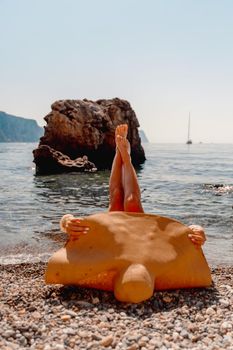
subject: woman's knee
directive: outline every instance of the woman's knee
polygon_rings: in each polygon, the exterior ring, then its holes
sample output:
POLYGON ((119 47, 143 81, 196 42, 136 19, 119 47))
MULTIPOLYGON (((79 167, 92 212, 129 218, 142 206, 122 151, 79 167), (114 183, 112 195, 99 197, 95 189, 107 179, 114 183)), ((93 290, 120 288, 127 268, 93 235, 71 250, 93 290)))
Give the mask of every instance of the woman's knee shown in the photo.
POLYGON ((140 195, 132 193, 131 194, 125 197, 124 202, 124 211, 131 212, 143 212, 143 209, 141 204, 140 195))

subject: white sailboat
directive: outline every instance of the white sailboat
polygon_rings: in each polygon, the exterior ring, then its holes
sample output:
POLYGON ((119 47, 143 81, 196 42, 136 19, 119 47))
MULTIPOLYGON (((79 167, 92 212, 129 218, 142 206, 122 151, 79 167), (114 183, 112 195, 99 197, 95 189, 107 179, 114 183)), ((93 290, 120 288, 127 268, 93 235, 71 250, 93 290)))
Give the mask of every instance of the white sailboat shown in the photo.
POLYGON ((190 137, 190 112, 189 112, 188 127, 188 136, 186 144, 192 144, 192 141, 190 137))

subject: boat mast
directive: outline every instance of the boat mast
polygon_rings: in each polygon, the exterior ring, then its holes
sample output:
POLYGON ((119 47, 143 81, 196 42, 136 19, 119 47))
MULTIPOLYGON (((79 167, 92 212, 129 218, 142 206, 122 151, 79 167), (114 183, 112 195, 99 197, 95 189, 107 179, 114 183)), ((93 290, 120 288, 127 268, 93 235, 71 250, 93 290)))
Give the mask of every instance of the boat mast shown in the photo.
POLYGON ((188 139, 187 139, 189 142, 190 138, 190 111, 189 113, 188 126, 188 139))
POLYGON ((192 140, 190 138, 190 120, 191 120, 190 116, 190 112, 189 112, 188 127, 188 138, 186 144, 192 144, 192 140))

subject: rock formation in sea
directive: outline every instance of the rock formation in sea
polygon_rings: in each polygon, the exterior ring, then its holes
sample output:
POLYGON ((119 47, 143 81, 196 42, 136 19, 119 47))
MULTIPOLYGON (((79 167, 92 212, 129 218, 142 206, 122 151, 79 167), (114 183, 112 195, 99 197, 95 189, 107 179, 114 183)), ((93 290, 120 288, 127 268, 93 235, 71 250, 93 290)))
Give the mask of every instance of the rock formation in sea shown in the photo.
MULTIPOLYGON (((106 100, 102 99, 95 102, 87 99, 81 100, 60 100, 53 103, 51 107, 52 111, 44 118, 46 123, 44 136, 40 140, 39 146, 46 145, 68 157, 72 160, 80 157, 87 156, 89 161, 94 164, 99 169, 111 168, 112 162, 115 152, 115 139, 114 134, 116 126, 123 123, 128 124, 128 138, 131 145, 131 155, 134 166, 138 166, 145 161, 145 155, 138 132, 139 123, 135 113, 128 102, 118 98, 106 100)), ((48 167, 48 173, 57 173, 57 168, 52 166, 49 160, 41 156, 40 151, 34 150, 34 161, 36 164, 38 174, 43 166, 43 173, 48 167), (43 163, 47 164, 44 167, 43 163)))
POLYGON ((40 145, 37 149, 33 151, 34 157, 34 161, 36 164, 36 174, 41 175, 50 173, 75 172, 94 172, 97 170, 94 163, 90 162, 87 157, 88 156, 79 157, 73 160, 66 155, 46 145, 40 145))
POLYGON ((38 126, 36 120, 19 117, 5 113, 5 112, 0 111, 0 142, 38 142, 39 138, 43 135, 43 128, 38 126))

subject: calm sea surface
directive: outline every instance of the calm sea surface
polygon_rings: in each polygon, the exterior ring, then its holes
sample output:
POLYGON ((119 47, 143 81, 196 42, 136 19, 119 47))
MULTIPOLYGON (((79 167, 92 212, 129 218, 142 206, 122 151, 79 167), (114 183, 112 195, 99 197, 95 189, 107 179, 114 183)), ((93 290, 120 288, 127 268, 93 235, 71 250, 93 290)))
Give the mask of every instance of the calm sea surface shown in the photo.
MULTIPOLYGON (((71 213, 77 216, 103 211, 108 207, 108 184, 110 172, 104 171, 93 174, 79 173, 44 176, 35 176, 34 164, 32 162, 32 150, 38 146, 32 143, 0 143, 0 232, 1 236, 0 249, 0 263, 15 263, 13 262, 47 260, 53 251, 64 244, 65 236, 59 232, 59 220, 64 213, 71 213)), ((147 160, 138 173, 138 177, 142 192, 142 202, 146 212, 172 217, 186 224, 199 224, 204 226, 208 239, 204 249, 207 258, 210 264, 233 264, 233 144, 224 145, 206 144, 187 145, 177 144, 144 144, 147 160), (219 187, 215 184, 224 185, 219 187)))

